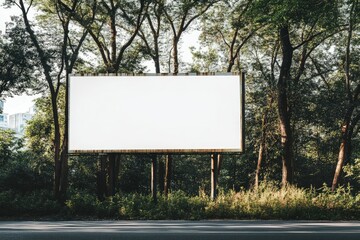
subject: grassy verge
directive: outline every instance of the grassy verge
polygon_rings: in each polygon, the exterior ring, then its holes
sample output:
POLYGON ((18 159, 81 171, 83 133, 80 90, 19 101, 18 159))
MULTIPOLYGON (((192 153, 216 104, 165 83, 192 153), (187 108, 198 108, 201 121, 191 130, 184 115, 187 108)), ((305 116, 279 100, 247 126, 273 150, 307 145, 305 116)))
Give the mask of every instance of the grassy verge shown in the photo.
POLYGON ((337 191, 332 192, 326 186, 318 190, 297 188, 293 186, 281 189, 270 183, 264 183, 256 190, 244 190, 237 192, 232 191, 226 192, 220 191, 216 200, 212 201, 203 192, 197 196, 188 196, 183 192, 179 191, 169 194, 168 199, 160 195, 156 204, 152 201, 151 197, 138 194, 116 195, 101 202, 93 195, 85 193, 78 193, 71 196, 64 206, 60 205, 48 195, 41 192, 20 196, 10 192, 0 193, 0 217, 5 218, 39 218, 49 216, 54 216, 61 219, 184 219, 188 220, 211 219, 270 219, 299 220, 360 220, 360 195, 352 193, 350 188, 339 187, 337 191))

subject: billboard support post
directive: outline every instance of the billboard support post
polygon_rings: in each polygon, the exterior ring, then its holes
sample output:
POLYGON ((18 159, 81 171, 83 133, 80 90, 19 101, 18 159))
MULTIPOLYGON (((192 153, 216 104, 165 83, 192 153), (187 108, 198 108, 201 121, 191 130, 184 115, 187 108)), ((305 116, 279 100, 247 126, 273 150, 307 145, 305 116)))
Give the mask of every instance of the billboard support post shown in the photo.
POLYGON ((100 158, 99 164, 100 164, 98 173, 96 174, 98 175, 97 180, 97 187, 98 197, 101 201, 105 200, 106 192, 106 165, 107 155, 101 155, 100 158))
POLYGON ((152 163, 151 168, 151 186, 152 198, 155 203, 157 203, 157 170, 158 166, 157 159, 157 155, 155 154, 151 154, 151 159, 152 163))
POLYGON ((164 196, 167 198, 171 184, 172 161, 172 156, 171 154, 167 154, 166 156, 165 163, 165 169, 164 186, 164 196))
POLYGON ((217 168, 217 161, 219 155, 221 155, 216 153, 211 155, 211 196, 210 194, 211 200, 215 200, 216 199, 217 191, 217 177, 218 173, 217 168))

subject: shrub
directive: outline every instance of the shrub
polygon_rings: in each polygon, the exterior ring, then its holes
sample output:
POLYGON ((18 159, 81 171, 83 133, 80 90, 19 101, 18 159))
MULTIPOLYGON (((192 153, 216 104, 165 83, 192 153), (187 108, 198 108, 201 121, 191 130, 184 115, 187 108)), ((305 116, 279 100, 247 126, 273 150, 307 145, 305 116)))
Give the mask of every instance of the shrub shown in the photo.
POLYGON ((60 213, 62 207, 57 201, 53 199, 50 192, 46 191, 34 191, 30 193, 25 194, 21 194, 10 190, 8 191, 0 192, 0 217, 18 217, 22 218, 35 217, 55 215, 60 213))
POLYGON ((91 195, 88 193, 81 193, 81 192, 75 194, 71 196, 69 200, 65 203, 70 213, 71 214, 75 215, 92 216, 96 213, 97 203, 97 201, 96 196, 91 195))

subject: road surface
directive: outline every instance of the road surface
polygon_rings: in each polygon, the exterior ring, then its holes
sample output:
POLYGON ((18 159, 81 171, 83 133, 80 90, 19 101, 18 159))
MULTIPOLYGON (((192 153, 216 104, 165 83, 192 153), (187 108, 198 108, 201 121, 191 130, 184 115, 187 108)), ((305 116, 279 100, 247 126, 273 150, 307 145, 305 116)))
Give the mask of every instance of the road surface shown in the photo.
POLYGON ((299 221, 222 221, 217 221, 68 221, 46 222, 26 221, 0 222, 0 240, 42 240, 46 239, 53 240, 115 240, 119 239, 140 240, 148 239, 163 240, 179 240, 192 239, 211 240, 216 239, 223 240, 234 239, 238 240, 247 239, 255 239, 278 240, 282 239, 299 240, 323 239, 329 240, 334 239, 345 240, 349 239, 354 240, 360 240, 360 221, 354 222, 321 222, 299 221))

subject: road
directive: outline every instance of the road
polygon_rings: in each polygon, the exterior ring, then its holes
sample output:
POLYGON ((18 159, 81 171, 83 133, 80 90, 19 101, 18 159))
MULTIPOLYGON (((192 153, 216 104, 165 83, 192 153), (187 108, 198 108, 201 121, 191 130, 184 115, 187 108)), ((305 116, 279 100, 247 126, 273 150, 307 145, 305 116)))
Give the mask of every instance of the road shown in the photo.
POLYGON ((222 221, 217 221, 70 221, 42 222, 28 221, 0 222, 0 240, 43 240, 47 239, 52 240, 116 240, 120 239, 139 240, 153 239, 158 240, 180 240, 190 239, 213 240, 217 239, 222 240, 237 239, 235 240, 249 239, 253 240, 257 239, 276 240, 286 239, 295 240, 304 240, 313 239, 320 240, 324 239, 329 240, 334 239, 345 240, 349 239, 354 240, 360 240, 360 221, 354 222, 321 222, 299 221, 222 221))

